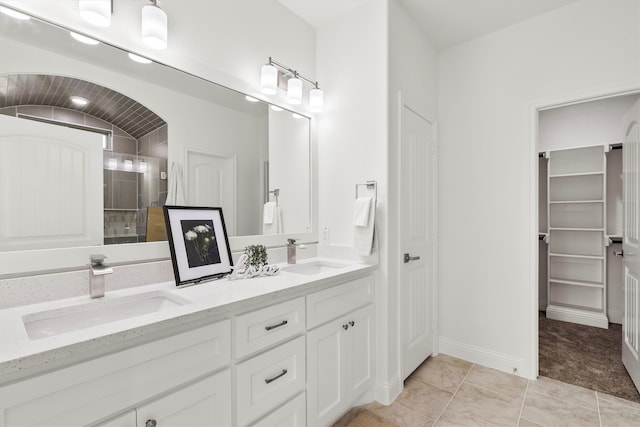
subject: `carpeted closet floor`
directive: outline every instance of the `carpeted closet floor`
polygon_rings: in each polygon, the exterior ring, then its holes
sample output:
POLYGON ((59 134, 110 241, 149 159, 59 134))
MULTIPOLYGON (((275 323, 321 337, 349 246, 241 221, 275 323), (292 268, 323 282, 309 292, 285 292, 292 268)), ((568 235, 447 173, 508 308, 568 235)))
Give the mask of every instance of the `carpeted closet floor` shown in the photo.
POLYGON ((604 329, 548 319, 544 312, 540 312, 539 321, 539 375, 615 396, 635 402, 640 402, 640 396, 626 370, 621 359, 622 333, 621 325, 615 324, 609 324, 609 329, 604 329))

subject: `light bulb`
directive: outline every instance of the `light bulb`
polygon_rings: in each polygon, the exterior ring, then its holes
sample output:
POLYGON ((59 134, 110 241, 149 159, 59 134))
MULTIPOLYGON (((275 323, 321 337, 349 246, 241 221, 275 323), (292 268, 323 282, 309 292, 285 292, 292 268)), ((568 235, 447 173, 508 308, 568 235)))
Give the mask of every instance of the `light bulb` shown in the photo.
POLYGON ((278 80, 278 72, 277 68, 271 65, 264 65, 261 69, 261 91, 268 95, 272 95, 276 94, 277 90, 278 80))
POLYGON ((317 113, 322 111, 323 107, 323 91, 317 88, 315 88, 310 91, 309 96, 309 107, 311 112, 317 113))
POLYGON ((117 159, 114 157, 110 157, 108 161, 108 167, 111 169, 116 169, 117 167, 117 159))
POLYGON ((81 17, 88 22, 99 27, 109 27, 111 22, 111 0, 79 0, 79 12, 81 17))
POLYGON ((142 38, 144 43, 150 47, 156 49, 165 49, 167 46, 167 35, 168 31, 167 26, 167 16, 165 12, 155 5, 147 5, 142 7, 142 38))
POLYGON ((140 160, 138 166, 139 173, 140 172, 144 172, 143 173, 147 171, 147 164, 144 160, 140 160))
POLYGON ((80 42, 84 44, 91 45, 98 45, 100 42, 94 39, 81 34, 70 31, 70 33, 71 37, 80 42))
POLYGON ((300 104, 302 97, 302 80, 295 77, 288 79, 287 92, 287 101, 291 104, 300 104))
POLYGON ((128 159, 124 160, 124 169, 127 170, 132 170, 133 168, 133 161, 131 159, 128 159))
POLYGON ((151 60, 141 56, 129 52, 128 55, 129 58, 134 61, 143 64, 148 64, 152 62, 151 60))

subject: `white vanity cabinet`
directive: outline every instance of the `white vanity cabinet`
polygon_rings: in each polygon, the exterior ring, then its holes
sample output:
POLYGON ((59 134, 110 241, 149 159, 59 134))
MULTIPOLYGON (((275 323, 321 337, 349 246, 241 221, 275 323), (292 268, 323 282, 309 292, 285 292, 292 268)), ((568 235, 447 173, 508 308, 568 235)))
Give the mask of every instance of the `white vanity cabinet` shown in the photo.
POLYGON ((311 329, 307 335, 307 426, 327 426, 352 405, 355 400, 369 390, 373 383, 373 277, 366 277, 307 296, 308 318, 308 325, 311 329))
MULTIPOLYGON (((229 369, 223 370, 231 361, 230 320, 225 320, 174 335, 18 382, 0 387, 0 427, 57 426, 98 425, 105 420, 108 426, 121 426, 122 419, 126 414, 114 419, 110 417, 127 410, 138 409, 138 416, 141 411, 158 408, 153 402, 160 402, 164 412, 159 414, 187 412, 186 402, 200 400, 201 378, 221 369, 223 374, 211 378, 208 382, 218 382, 218 390, 224 389, 226 393, 215 393, 215 386, 208 396, 214 395, 216 417, 225 420, 231 420, 231 405, 218 398, 228 396, 231 385, 229 369), (193 388, 184 386, 194 384, 193 388), (144 404, 136 409, 138 403, 144 404)), ((141 425, 134 420, 129 426, 141 425)), ((183 423, 173 425, 189 425, 183 423)))

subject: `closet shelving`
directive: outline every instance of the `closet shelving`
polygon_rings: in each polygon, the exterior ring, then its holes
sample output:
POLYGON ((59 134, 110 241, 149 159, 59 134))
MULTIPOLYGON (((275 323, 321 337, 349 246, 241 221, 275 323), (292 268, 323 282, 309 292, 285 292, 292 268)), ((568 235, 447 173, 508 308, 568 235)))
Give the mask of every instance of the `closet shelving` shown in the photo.
POLYGON ((608 241, 606 234, 606 153, 608 146, 595 146, 552 151, 546 154, 549 159, 547 176, 548 260, 548 302, 546 314, 549 318, 605 328, 609 327, 606 311, 606 248, 608 241))

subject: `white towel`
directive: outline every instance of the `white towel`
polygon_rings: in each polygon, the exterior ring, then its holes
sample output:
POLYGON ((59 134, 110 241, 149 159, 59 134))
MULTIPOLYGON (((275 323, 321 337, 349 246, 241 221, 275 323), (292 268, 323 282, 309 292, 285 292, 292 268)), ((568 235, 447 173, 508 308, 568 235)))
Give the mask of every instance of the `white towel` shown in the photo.
POLYGON ((266 224, 272 224, 274 220, 274 213, 277 208, 277 206, 275 202, 268 202, 264 204, 263 211, 263 223, 266 224))
POLYGON ((367 227, 369 220, 370 206, 372 198, 370 197, 360 197, 355 200, 354 206, 353 219, 353 225, 357 227, 367 227))
POLYGON ((354 248, 357 254, 363 256, 370 256, 374 245, 375 215, 376 204, 373 202, 369 204, 369 208, 368 221, 366 227, 356 226, 354 228, 354 248))
POLYGON ((168 184, 167 196, 165 204, 168 205, 173 205, 182 206, 186 204, 185 198, 184 194, 183 177, 181 169, 174 161, 171 165, 168 184))
POLYGON ((282 220, 281 211, 279 207, 275 206, 273 209, 273 213, 272 222, 268 223, 264 222, 263 225, 263 234, 279 234, 283 233, 282 220))

